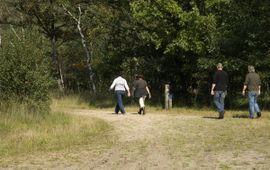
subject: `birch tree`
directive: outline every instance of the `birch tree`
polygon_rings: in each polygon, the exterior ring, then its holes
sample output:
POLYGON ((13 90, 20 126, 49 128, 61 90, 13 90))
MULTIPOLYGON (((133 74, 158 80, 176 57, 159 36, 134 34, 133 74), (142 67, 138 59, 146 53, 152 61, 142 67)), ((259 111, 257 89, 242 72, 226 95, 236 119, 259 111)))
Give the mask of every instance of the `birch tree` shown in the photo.
POLYGON ((78 16, 74 16, 76 15, 74 14, 65 7, 65 5, 62 5, 62 6, 67 14, 76 22, 78 32, 79 32, 81 40, 82 45, 85 52, 87 64, 88 69, 89 73, 89 80, 91 84, 93 92, 95 93, 96 92, 96 88, 93 76, 95 76, 94 75, 91 64, 92 58, 91 53, 89 49, 85 34, 84 33, 82 29, 82 21, 81 23, 82 11, 80 5, 78 7, 78 16))

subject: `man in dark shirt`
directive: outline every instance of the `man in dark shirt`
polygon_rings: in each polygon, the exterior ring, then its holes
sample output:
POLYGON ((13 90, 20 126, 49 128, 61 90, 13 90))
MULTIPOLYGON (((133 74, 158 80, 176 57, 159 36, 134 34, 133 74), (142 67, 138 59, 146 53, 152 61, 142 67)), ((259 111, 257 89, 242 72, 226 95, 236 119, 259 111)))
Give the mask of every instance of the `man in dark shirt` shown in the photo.
POLYGON ((258 118, 261 117, 261 112, 259 106, 257 102, 257 97, 260 95, 261 91, 261 82, 260 77, 256 72, 255 74, 255 70, 254 66, 248 66, 248 72, 249 72, 246 76, 243 88, 242 94, 245 95, 245 92, 248 87, 248 91, 249 109, 249 115, 251 119, 255 118, 255 113, 257 113, 257 116, 258 118))
POLYGON ((224 70, 223 72, 223 67, 221 63, 218 63, 217 66, 217 70, 214 75, 213 77, 213 81, 211 91, 211 95, 215 96, 214 97, 214 102, 217 108, 217 110, 219 114, 219 119, 223 119, 224 117, 225 110, 224 109, 224 101, 227 93, 228 75, 224 70))

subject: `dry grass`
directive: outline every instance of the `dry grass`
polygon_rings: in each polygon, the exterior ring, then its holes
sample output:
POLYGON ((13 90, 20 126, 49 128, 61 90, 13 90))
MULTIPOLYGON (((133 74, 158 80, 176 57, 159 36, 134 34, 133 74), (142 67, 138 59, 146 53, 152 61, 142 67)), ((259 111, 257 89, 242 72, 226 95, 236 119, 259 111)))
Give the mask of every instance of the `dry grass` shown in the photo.
MULTIPOLYGON (((170 122, 170 126, 163 131, 164 135, 163 142, 168 146, 171 156, 176 159, 181 160, 180 165, 183 169, 191 169, 200 167, 203 169, 257 169, 266 169, 270 167, 270 132, 269 134, 270 124, 269 113, 264 113, 263 118, 252 120, 244 117, 234 117, 234 115, 238 115, 238 112, 230 112, 224 120, 218 120, 211 117, 206 117, 202 116, 199 118, 181 120, 183 119, 177 119, 170 122)), ((244 113, 240 112, 241 116, 244 113)))
POLYGON ((59 99, 54 98, 51 106, 52 109, 57 108, 77 108, 86 109, 91 108, 89 104, 82 100, 81 99, 80 97, 76 95, 71 95, 73 96, 67 96, 63 98, 57 98, 59 99))
POLYGON ((93 144, 94 145, 104 144, 105 145, 111 146, 108 134, 113 129, 109 124, 104 121, 100 119, 87 117, 77 117, 60 113, 55 113, 55 112, 40 118, 35 117, 31 119, 22 117, 21 116, 17 117, 14 114, 12 117, 1 114, 0 117, 0 158, 4 158, 10 156, 14 156, 26 153, 30 153, 42 151, 55 151, 64 149, 68 149, 74 146, 81 146, 93 144))
MULTIPOLYGON (((216 119, 218 114, 212 109, 204 108, 200 109, 182 108, 175 108, 165 111, 161 108, 153 107, 147 107, 147 115, 143 117, 135 114, 138 108, 135 106, 127 106, 126 109, 129 114, 125 116, 118 116, 109 114, 108 110, 113 111, 115 108, 94 109, 85 102, 81 102, 79 98, 72 97, 59 100, 54 100, 52 107, 53 110, 64 110, 75 111, 88 116, 80 116, 62 115, 58 113, 52 115, 45 120, 34 122, 27 122, 15 120, 0 119, 0 132, 1 136, 0 145, 0 156, 40 151, 54 152, 58 150, 62 151, 66 148, 77 146, 82 151, 85 145, 91 145, 92 150, 86 152, 87 158, 77 156, 78 161, 72 165, 75 168, 81 166, 78 162, 82 161, 87 162, 81 167, 89 167, 88 160, 90 157, 93 162, 90 167, 98 169, 102 167, 109 169, 128 169, 132 167, 135 169, 176 169, 270 169, 270 113, 265 111, 260 119, 247 119, 248 111, 226 111, 225 119, 221 120, 216 119), (100 145, 111 149, 99 150, 100 145), (110 137, 117 134, 118 140, 110 137), (71 110, 74 109, 89 109, 93 110, 71 110), (92 156, 94 152, 100 156, 92 156), (115 127, 113 132, 111 125, 115 127), (88 117, 95 116, 95 119, 88 117)), ((67 164, 64 157, 62 163, 67 164)))

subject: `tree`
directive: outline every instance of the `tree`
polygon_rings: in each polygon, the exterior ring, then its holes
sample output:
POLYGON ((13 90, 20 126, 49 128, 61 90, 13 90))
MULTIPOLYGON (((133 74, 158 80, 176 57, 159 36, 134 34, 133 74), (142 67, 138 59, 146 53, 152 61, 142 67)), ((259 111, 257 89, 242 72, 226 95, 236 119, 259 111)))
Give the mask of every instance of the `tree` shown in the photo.
POLYGON ((51 45, 51 55, 53 66, 53 74, 56 79, 58 83, 59 89, 62 93, 64 90, 64 80, 61 62, 58 55, 57 48, 57 41, 61 38, 64 42, 66 37, 65 35, 64 28, 66 25, 63 18, 63 14, 61 8, 58 4, 58 1, 52 0, 47 1, 43 0, 36 1, 34 0, 18 0, 9 2, 10 5, 16 8, 17 11, 24 15, 23 21, 25 24, 28 23, 32 25, 37 26, 39 31, 45 35, 50 41, 51 45))
POLYGON ((131 3, 132 12, 135 20, 136 20, 139 26, 138 31, 140 39, 149 47, 155 47, 151 51, 150 57, 146 56, 151 61, 156 60, 154 67, 155 73, 159 73, 154 75, 157 76, 164 82, 170 82, 176 86, 177 86, 175 93, 181 93, 181 97, 186 96, 186 102, 189 97, 189 88, 196 86, 204 86, 198 83, 201 77, 198 74, 198 69, 202 58, 209 58, 209 55, 215 48, 216 21, 214 16, 205 12, 203 4, 198 7, 194 1, 177 1, 173 0, 161 1, 162 0, 150 1, 136 0, 131 3), (190 66, 191 62, 193 66, 190 66))
POLYGON ((96 88, 93 77, 94 75, 91 64, 92 58, 90 54, 90 49, 89 51, 88 43, 87 43, 85 34, 82 29, 81 16, 82 18, 82 11, 80 5, 78 6, 78 10, 79 12, 78 17, 77 17, 66 8, 65 5, 62 5, 64 9, 76 23, 77 24, 77 28, 79 32, 80 35, 83 48, 84 48, 87 61, 87 64, 89 72, 89 78, 90 82, 92 85, 92 89, 94 92, 94 93, 96 92, 96 88))
POLYGON ((269 89, 269 84, 268 84, 270 76, 267 70, 269 70, 269 53, 270 35, 268 30, 270 29, 269 24, 269 20, 270 12, 269 8, 270 2, 265 0, 261 1, 250 1, 248 2, 232 0, 233 1, 225 1, 221 3, 212 4, 210 11, 216 16, 218 25, 219 36, 217 37, 218 47, 216 58, 225 62, 226 68, 229 72, 230 78, 230 88, 232 99, 237 99, 237 92, 241 91, 242 84, 244 80, 244 76, 247 72, 247 65, 254 65, 261 76, 263 81, 263 89, 269 89))

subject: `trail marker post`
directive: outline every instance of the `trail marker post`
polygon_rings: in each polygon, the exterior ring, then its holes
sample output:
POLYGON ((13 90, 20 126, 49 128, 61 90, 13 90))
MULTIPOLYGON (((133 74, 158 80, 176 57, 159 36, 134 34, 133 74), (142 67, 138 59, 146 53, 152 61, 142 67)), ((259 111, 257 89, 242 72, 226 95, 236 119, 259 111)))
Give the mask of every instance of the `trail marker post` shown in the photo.
POLYGON ((165 94, 165 109, 167 110, 172 108, 172 95, 170 93, 170 85, 169 84, 165 84, 165 92, 164 90, 165 94))

